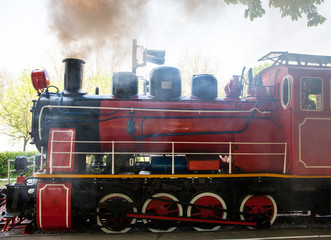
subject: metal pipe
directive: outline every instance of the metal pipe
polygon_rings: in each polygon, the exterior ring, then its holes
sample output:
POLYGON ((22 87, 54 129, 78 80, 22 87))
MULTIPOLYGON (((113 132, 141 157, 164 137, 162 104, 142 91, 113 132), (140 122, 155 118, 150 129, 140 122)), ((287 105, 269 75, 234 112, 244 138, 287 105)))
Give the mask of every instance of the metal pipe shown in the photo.
POLYGON ((135 39, 133 39, 132 55, 132 72, 135 73, 136 73, 137 63, 137 40, 135 39))
POLYGON ((232 155, 231 157, 232 153, 231 151, 232 145, 231 147, 232 144, 233 143, 229 142, 229 160, 228 158, 229 162, 229 174, 232 174, 232 155))
POLYGON ((49 158, 50 170, 50 174, 53 174, 53 143, 54 135, 54 131, 52 131, 51 142, 50 157, 49 155, 50 160, 49 158))
POLYGON ((44 148, 45 147, 41 146, 41 155, 40 168, 39 167, 40 171, 43 171, 43 160, 44 148))
POLYGON ((10 159, 8 159, 8 167, 7 174, 8 180, 7 178, 7 183, 10 184, 10 159))
POLYGON ((284 160, 283 174, 286 174, 286 164, 287 150, 287 142, 285 142, 284 158, 284 160))
POLYGON ((115 156, 114 151, 115 153, 114 149, 114 145, 115 141, 112 141, 112 174, 113 176, 115 171, 114 170, 115 165, 114 167, 114 154, 115 156))
POLYGON ((174 155, 174 142, 172 142, 172 174, 175 174, 175 170, 174 155))

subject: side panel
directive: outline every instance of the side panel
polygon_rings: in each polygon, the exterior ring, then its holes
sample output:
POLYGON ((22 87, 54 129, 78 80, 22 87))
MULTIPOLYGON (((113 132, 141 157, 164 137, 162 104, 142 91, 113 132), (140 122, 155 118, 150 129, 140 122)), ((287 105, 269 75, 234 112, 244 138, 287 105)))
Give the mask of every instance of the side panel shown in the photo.
POLYGON ((36 213, 37 227, 40 229, 71 229, 71 193, 72 183, 60 183, 40 182, 37 189, 36 213))
POLYGON ((51 128, 50 131, 49 136, 48 151, 47 172, 51 173, 66 172, 73 172, 75 166, 74 162, 75 142, 76 130, 73 128, 51 128))
POLYGON ((303 122, 299 124, 299 134, 298 138, 299 146, 299 162, 307 169, 331 169, 331 164, 330 160, 331 152, 330 144, 331 140, 331 118, 305 118, 303 122))

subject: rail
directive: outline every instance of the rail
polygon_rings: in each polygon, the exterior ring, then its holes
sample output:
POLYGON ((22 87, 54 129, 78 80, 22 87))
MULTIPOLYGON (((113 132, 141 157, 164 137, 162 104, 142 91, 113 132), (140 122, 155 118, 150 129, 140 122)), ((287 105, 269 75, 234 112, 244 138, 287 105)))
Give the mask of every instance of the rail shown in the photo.
MULTIPOLYGON (((77 152, 73 151, 65 152, 53 151, 49 153, 53 155, 60 154, 67 154, 74 155, 72 154, 95 155, 107 155, 111 156, 111 174, 115 174, 115 155, 127 155, 129 154, 139 156, 164 155, 171 156, 172 161, 171 166, 171 174, 175 174, 175 155, 216 155, 227 156, 227 161, 229 164, 229 174, 232 174, 233 168, 232 157, 237 156, 278 156, 282 157, 283 161, 283 172, 285 175, 286 171, 287 146, 286 142, 273 143, 267 142, 182 142, 154 141, 156 142, 148 141, 78 141, 56 140, 51 140, 51 145, 58 143, 83 144, 93 144, 97 143, 102 144, 109 144, 111 147, 111 151, 107 152, 77 152), (116 146, 120 144, 123 146, 124 143, 128 146, 131 144, 137 145, 138 144, 146 145, 147 144, 160 144, 164 145, 169 144, 171 147, 171 151, 158 152, 134 151, 130 151, 126 152, 122 151, 116 151, 116 146), (216 145, 223 146, 222 150, 223 149, 227 148, 229 151, 213 152, 181 152, 175 151, 176 147, 178 148, 179 145, 216 145), (262 146, 281 146, 279 147, 274 147, 271 149, 282 149, 281 151, 263 152, 238 152, 237 150, 233 150, 234 146, 238 146, 239 145, 243 145, 254 146, 259 145, 262 147, 259 149, 266 149, 262 146)), ((50 161, 50 173, 53 174, 53 161, 50 161)))
POLYGON ((15 161, 12 159, 8 159, 7 166, 8 166, 7 173, 7 184, 10 184, 11 178, 10 179, 11 172, 13 172, 16 170, 11 170, 10 164, 15 161))
MULTIPOLYGON (((13 159, 8 159, 7 162, 7 184, 10 184, 11 180, 11 173, 16 171, 17 170, 12 170, 11 168, 11 164, 15 162, 15 160, 13 159)), ((26 158, 29 160, 33 159, 33 164, 27 167, 30 168, 32 167, 32 173, 35 173, 35 156, 31 156, 26 158)))

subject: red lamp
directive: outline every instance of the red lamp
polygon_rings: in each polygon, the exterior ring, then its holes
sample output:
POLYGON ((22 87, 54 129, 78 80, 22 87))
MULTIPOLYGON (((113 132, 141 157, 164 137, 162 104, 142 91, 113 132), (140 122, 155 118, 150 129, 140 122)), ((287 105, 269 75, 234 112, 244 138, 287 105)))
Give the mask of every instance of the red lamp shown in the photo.
POLYGON ((44 69, 36 69, 32 71, 31 75, 32 83, 34 87, 38 92, 40 94, 46 88, 50 85, 50 81, 49 76, 46 70, 44 69))

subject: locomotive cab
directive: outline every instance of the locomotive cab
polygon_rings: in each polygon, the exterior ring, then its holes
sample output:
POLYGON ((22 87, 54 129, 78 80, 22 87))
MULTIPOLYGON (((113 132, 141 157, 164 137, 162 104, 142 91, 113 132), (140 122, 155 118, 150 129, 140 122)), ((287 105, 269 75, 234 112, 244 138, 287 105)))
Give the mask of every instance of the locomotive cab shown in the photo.
POLYGON ((330 90, 331 68, 331 57, 299 54, 293 54, 285 52, 272 52, 260 59, 261 60, 271 59, 276 63, 271 67, 264 70, 260 73, 262 80, 268 82, 274 81, 274 93, 279 100, 279 114, 275 118, 278 124, 284 128, 284 139, 288 144, 286 162, 286 172, 299 175, 330 174, 331 172, 330 157, 331 151, 327 144, 331 141, 330 122, 330 90))

